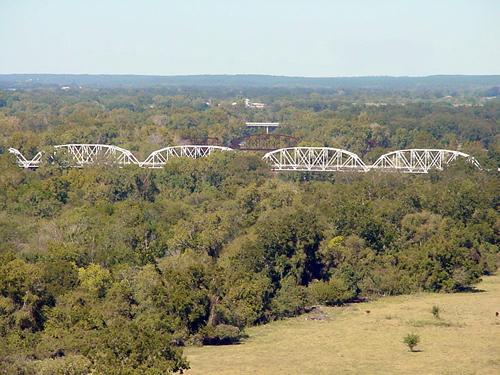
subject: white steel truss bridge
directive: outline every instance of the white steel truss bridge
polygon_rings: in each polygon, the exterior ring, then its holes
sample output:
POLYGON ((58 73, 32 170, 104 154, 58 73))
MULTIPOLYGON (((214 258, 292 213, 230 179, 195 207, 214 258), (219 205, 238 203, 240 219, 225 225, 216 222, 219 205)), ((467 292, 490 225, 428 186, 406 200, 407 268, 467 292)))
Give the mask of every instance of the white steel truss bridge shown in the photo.
POLYGON ((267 161, 273 170, 278 171, 320 171, 324 172, 339 171, 360 171, 365 172, 370 170, 357 155, 351 152, 341 149, 325 147, 292 147, 286 148, 278 149, 265 154, 263 159, 267 161))
POLYGON ((475 158, 468 154, 457 151, 442 149, 407 149, 403 150, 397 150, 383 155, 378 158, 373 165, 368 168, 373 169, 378 169, 394 171, 399 171, 409 173, 427 173, 431 170, 441 170, 452 163, 458 158, 463 158, 468 162, 472 164, 479 169, 482 169, 479 163, 475 158))
POLYGON ((194 159, 208 156, 215 152, 234 151, 230 148, 221 146, 197 145, 185 145, 183 146, 174 146, 162 148, 151 153, 144 162, 140 163, 140 166, 150 168, 161 168, 172 158, 178 158, 185 157, 194 159))
MULTIPOLYGON (((481 170, 479 162, 472 156, 463 152, 443 149, 410 149, 393 151, 380 156, 373 165, 367 165, 355 154, 346 150, 327 147, 289 147, 279 149, 266 153, 263 158, 274 171, 336 172, 341 171, 352 171, 367 172, 371 170, 381 170, 393 172, 414 173, 427 173, 431 170, 442 170, 459 158, 463 158, 467 162, 481 170)), ((195 145, 174 146, 162 148, 151 153, 144 162, 139 162, 135 156, 128 150, 113 145, 95 144, 67 144, 54 146, 53 157, 69 157, 68 164, 77 167, 95 164, 105 164, 121 166, 128 165, 136 165, 146 168, 162 168, 172 158, 190 158, 194 159, 208 156, 215 152, 234 151, 232 148, 219 146, 195 145)), ((19 166, 28 169, 35 169, 42 163, 43 152, 38 152, 30 161, 18 150, 14 148, 9 148, 9 152, 15 156, 19 166)))
POLYGON ((114 145, 94 144, 66 144, 62 145, 58 145, 54 146, 56 155, 58 150, 64 150, 70 157, 75 164, 73 165, 79 167, 91 164, 115 164, 120 166, 134 164, 139 165, 139 162, 136 158, 130 151, 114 145))

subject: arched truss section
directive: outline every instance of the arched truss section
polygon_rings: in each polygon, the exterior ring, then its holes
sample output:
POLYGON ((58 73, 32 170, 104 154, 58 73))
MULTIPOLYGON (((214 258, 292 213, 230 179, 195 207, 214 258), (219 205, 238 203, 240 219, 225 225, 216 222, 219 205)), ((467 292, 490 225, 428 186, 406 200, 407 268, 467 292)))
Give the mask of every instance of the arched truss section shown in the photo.
POLYGON ((161 168, 172 158, 176 158, 185 157, 193 159, 210 156, 213 152, 228 151, 234 151, 230 148, 221 146, 199 145, 186 145, 182 146, 174 146, 162 148, 151 153, 144 162, 140 163, 141 167, 156 168, 161 168))
POLYGON ((94 164, 115 164, 119 165, 140 164, 134 155, 130 151, 113 145, 95 144, 66 144, 62 145, 57 145, 53 147, 57 150, 62 150, 66 151, 75 163, 74 166, 80 167, 85 165, 94 164))
POLYGON ((369 169, 376 169, 397 170, 409 173, 428 173, 429 170, 443 170, 444 167, 449 165, 459 157, 464 158, 479 169, 481 169, 479 162, 473 157, 465 153, 457 151, 441 149, 407 149, 394 151, 380 156, 369 169))
POLYGON ((270 133, 264 133, 260 134, 254 134, 243 137, 236 139, 231 143, 231 147, 235 149, 253 151, 268 151, 275 150, 281 148, 287 148, 295 146, 299 141, 296 137, 291 136, 282 134, 270 133))
POLYGON ((331 171, 368 171, 368 169, 361 159, 354 153, 341 149, 325 147, 293 147, 275 150, 264 155, 263 159, 268 162, 273 170, 280 171, 322 171, 326 172, 331 171))
POLYGON ((28 169, 29 168, 37 168, 39 165, 41 161, 42 156, 42 152, 38 152, 33 159, 29 160, 17 149, 12 147, 7 150, 12 154, 15 155, 17 160, 17 163, 20 167, 28 169))

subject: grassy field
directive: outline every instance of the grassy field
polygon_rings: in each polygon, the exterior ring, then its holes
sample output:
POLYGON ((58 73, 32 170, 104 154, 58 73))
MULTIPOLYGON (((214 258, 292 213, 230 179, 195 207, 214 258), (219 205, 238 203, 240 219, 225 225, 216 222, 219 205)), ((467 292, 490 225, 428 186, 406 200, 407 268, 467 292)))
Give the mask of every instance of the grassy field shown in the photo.
POLYGON ((478 374, 500 374, 500 317, 495 317, 495 312, 500 310, 500 276, 485 277, 478 286, 479 292, 454 294, 423 294, 382 298, 376 301, 335 308, 322 308, 327 320, 311 320, 311 314, 248 329, 249 338, 239 345, 212 347, 190 347, 185 351, 192 368, 188 375, 229 374, 478 374), (410 352, 402 342, 402 337, 411 332, 420 335, 421 343, 417 346, 418 352, 410 352), (433 304, 440 307, 440 319, 434 318, 431 312, 433 304))

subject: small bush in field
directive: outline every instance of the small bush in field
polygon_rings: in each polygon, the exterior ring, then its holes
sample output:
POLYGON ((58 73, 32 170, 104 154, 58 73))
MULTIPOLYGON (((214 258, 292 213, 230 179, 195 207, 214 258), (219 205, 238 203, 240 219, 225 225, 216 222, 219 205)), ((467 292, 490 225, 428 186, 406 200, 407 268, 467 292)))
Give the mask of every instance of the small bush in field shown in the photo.
POLYGON ((438 305, 435 305, 433 306, 431 311, 433 316, 437 319, 441 318, 440 317, 440 309, 438 305))
POLYGON ((202 343, 205 345, 226 345, 236 343, 240 341, 245 336, 241 330, 237 327, 230 325, 220 324, 214 327, 205 327, 203 334, 202 343))
POLYGON ((420 341, 420 337, 416 334, 412 333, 408 334, 403 338, 403 343, 405 343, 409 348, 411 352, 413 352, 415 347, 417 346, 420 341))

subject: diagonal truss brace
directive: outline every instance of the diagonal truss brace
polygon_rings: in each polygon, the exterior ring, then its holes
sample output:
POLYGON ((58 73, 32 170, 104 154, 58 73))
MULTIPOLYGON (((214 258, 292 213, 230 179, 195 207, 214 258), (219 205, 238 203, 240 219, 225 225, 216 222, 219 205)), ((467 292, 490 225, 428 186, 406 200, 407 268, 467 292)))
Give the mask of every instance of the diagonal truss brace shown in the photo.
POLYGON ((331 171, 368 171, 368 168, 359 157, 355 154, 346 150, 326 147, 292 147, 275 150, 264 155, 263 159, 268 162, 273 170, 280 171, 322 171, 326 172, 331 171))
POLYGON ((174 146, 162 148, 151 153, 144 162, 140 163, 140 167, 153 168, 161 168, 172 158, 180 158, 185 157, 195 159, 209 156, 210 155, 215 152, 234 151, 230 148, 221 146, 197 145, 186 145, 182 146, 174 146))

